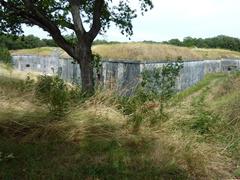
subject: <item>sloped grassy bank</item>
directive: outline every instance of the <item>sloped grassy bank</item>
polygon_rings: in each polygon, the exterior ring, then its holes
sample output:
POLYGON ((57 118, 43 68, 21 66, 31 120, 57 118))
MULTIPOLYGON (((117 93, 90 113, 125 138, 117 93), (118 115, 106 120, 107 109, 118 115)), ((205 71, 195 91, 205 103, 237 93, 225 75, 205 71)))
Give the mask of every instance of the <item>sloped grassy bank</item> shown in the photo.
MULTIPOLYGON (((240 55, 240 52, 233 51, 221 49, 210 49, 192 48, 180 47, 171 45, 161 44, 137 43, 121 43, 117 44, 96 45, 92 47, 93 52, 99 54, 103 59, 108 60, 108 59, 115 60, 126 60, 133 61, 131 60, 146 61, 156 61, 173 60, 177 60, 180 55, 183 60, 192 60, 215 59, 239 59, 240 55)), ((45 56, 58 55, 62 58, 70 58, 64 51, 59 48, 45 47, 41 48, 15 50, 11 51, 11 55, 26 55, 45 56)))
MULTIPOLYGON (((239 74, 214 74, 208 76, 198 84, 175 96, 168 104, 166 111, 169 117, 152 126, 144 122, 138 132, 133 131, 131 121, 132 115, 123 113, 125 107, 112 92, 101 92, 81 103, 74 102, 64 117, 59 117, 51 115, 46 105, 42 104, 35 98, 34 85, 16 77, 13 73, 0 76, 0 179, 12 179, 20 177, 24 179, 80 179, 195 179, 235 178, 240 176, 239 168, 240 162, 240 146, 239 142, 240 134, 239 94, 240 78, 239 74)), ((156 119, 157 107, 155 101, 147 104, 149 109, 148 113, 139 113, 139 118, 147 119, 151 116, 156 119)), ((139 112, 141 112, 142 105, 138 105, 139 112)))

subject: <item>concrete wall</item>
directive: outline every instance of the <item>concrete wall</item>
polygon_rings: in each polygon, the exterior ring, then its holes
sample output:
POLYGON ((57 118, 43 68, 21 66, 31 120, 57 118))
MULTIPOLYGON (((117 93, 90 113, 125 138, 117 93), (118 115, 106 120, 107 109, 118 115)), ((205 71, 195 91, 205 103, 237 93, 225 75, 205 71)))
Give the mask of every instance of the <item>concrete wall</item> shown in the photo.
MULTIPOLYGON (((104 86, 108 88, 121 90, 122 91, 131 92, 135 88, 139 81, 141 73, 144 69, 152 69, 156 67, 161 67, 168 62, 142 62, 112 61, 103 61, 102 65, 101 74, 101 80, 104 86)), ((72 59, 61 59, 57 57, 53 56, 46 57, 32 56, 14 56, 13 59, 15 68, 22 71, 34 71, 50 75, 54 74, 58 74, 61 78, 67 81, 79 84, 81 83, 80 70, 79 66, 73 63, 72 59)), ((240 70, 240 60, 214 60, 192 61, 184 61, 184 67, 181 71, 180 75, 177 80, 177 84, 176 86, 177 90, 182 90, 187 88, 195 84, 202 79, 203 79, 206 74, 216 72, 225 72, 232 71, 237 69, 240 70)))

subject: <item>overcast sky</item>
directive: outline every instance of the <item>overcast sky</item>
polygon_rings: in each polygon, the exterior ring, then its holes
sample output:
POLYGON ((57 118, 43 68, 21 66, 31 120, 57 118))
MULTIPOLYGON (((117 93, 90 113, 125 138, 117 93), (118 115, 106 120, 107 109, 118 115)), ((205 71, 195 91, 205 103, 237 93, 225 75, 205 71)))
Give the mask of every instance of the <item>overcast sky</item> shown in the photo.
MULTIPOLYGON (((240 38, 240 0, 153 0, 154 5, 154 9, 146 13, 143 17, 139 16, 133 21, 134 29, 134 34, 131 39, 131 41, 138 41, 147 40, 162 41, 177 38, 181 39, 187 36, 198 37, 203 37, 201 38, 216 36, 221 34, 240 38)), ((114 27, 113 27, 103 36, 99 36, 98 39, 104 39, 110 41, 130 41, 125 36, 121 35, 120 31, 114 27)), ((31 28, 24 28, 26 35, 32 34, 41 38, 49 38, 48 34, 37 27, 31 28)), ((131 0, 132 5, 136 5, 138 0, 131 0)))

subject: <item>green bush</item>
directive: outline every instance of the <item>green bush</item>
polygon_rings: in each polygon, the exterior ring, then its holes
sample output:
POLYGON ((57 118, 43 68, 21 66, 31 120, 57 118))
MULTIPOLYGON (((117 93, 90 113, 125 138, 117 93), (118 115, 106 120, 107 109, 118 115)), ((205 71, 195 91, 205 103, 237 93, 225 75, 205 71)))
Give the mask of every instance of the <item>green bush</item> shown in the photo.
POLYGON ((12 63, 12 58, 10 52, 9 53, 8 49, 4 48, 0 48, 0 62, 11 65, 12 63))
POLYGON ((179 57, 177 62, 176 63, 172 62, 168 63, 161 68, 155 68, 151 70, 144 70, 142 73, 142 81, 141 86, 140 88, 145 97, 149 100, 155 100, 157 99, 162 101, 171 98, 175 91, 175 87, 176 79, 180 72, 180 71, 183 67, 183 63, 181 59, 181 57, 179 57))
POLYGON ((43 75, 45 76, 39 76, 38 79, 35 90, 35 94, 37 98, 38 99, 42 102, 48 105, 48 107, 51 113, 53 113, 53 115, 62 116, 67 112, 69 104, 69 95, 67 87, 63 80, 61 79, 57 76, 49 76, 43 75))
POLYGON ((173 95, 175 91, 175 87, 176 79, 179 74, 181 69, 183 68, 183 63, 180 57, 177 62, 172 63, 172 62, 168 63, 160 68, 156 68, 149 70, 144 70, 142 73, 142 82, 137 88, 133 96, 121 98, 119 103, 122 105, 124 113, 128 115, 131 115, 133 124, 135 130, 138 130, 141 124, 146 121, 152 125, 159 121, 164 121, 168 118, 164 111, 164 105, 173 95))

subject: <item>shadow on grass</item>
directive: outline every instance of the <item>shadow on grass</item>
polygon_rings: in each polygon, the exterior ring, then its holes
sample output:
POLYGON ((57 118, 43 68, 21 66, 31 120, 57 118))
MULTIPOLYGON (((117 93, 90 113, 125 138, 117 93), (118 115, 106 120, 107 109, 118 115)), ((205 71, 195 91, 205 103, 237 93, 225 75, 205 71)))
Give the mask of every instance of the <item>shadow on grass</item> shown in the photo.
POLYGON ((169 156, 169 161, 158 163, 154 162, 151 156, 151 149, 153 142, 151 139, 140 135, 133 135, 127 134, 119 136, 120 129, 111 124, 103 123, 98 119, 92 119, 87 122, 87 126, 82 131, 80 127, 74 127, 70 120, 67 118, 64 126, 62 122, 52 120, 49 115, 43 112, 27 112, 23 113, 15 112, 0 112, 0 179, 15 179, 19 178, 24 179, 187 179, 186 172, 176 165, 169 156), (75 131, 81 131, 82 137, 77 140, 69 139, 68 135, 72 128, 80 128, 75 131))

